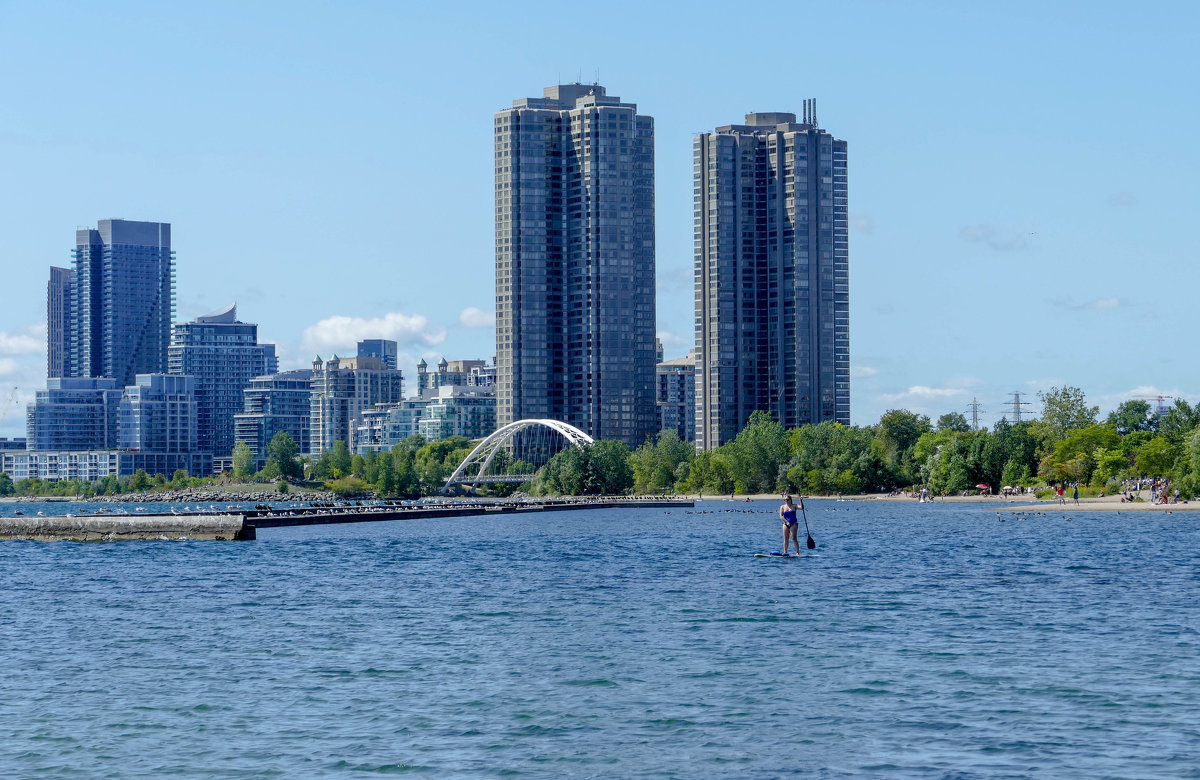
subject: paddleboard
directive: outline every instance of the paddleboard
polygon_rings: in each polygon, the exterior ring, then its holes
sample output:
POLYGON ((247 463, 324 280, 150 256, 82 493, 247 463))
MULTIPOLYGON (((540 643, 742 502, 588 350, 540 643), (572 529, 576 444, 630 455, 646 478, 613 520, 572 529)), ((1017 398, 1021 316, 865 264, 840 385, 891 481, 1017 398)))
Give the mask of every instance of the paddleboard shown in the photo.
POLYGON ((754 557, 761 558, 797 558, 802 556, 795 554, 789 554, 785 555, 777 552, 771 553, 758 553, 754 554, 754 557))

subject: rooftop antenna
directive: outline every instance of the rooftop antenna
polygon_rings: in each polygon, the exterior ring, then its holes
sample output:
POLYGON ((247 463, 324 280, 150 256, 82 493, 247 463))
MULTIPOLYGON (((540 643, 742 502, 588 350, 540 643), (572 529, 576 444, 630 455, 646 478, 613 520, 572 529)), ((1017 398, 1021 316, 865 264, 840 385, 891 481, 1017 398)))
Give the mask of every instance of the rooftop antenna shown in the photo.
POLYGON ((817 121, 816 108, 816 102, 815 98, 811 100, 811 114, 812 124, 815 129, 818 125, 817 121))
POLYGON ((808 102, 806 98, 803 102, 803 123, 808 124, 808 102))

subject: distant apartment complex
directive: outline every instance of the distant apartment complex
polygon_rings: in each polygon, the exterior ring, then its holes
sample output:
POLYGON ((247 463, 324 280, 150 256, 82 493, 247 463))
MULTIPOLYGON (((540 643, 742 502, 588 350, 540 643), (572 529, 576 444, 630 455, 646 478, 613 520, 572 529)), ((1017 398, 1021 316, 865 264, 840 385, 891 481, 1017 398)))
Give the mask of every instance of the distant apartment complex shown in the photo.
POLYGON ((787 427, 830 420, 850 424, 849 368, 847 186, 847 144, 816 126, 815 109, 807 103, 802 123, 791 113, 748 113, 745 124, 723 126, 694 140, 696 340, 699 356, 696 371, 696 441, 698 449, 713 449, 735 438, 753 411, 762 410, 787 427))
POLYGON ((11 478, 76 479, 94 480, 109 475, 129 475, 140 469, 169 476, 179 469, 197 476, 212 473, 212 454, 196 449, 196 404, 192 377, 161 374, 137 374, 134 384, 119 390, 116 380, 105 378, 51 378, 27 410, 27 452, 3 452, 3 469, 11 478))
POLYGON ((448 361, 444 357, 438 363, 436 372, 430 372, 426 361, 422 358, 417 365, 417 396, 424 396, 440 387, 449 386, 473 386, 477 387, 492 386, 496 385, 496 373, 495 358, 489 367, 487 361, 481 359, 448 361))
POLYGON ((231 305, 217 312, 197 318, 194 322, 174 324, 168 354, 168 365, 170 374, 187 375, 194 378, 197 410, 197 449, 225 459, 232 451, 235 440, 235 416, 244 410, 244 392, 253 378, 276 373, 278 367, 274 344, 258 344, 257 324, 238 322, 236 304, 231 305))
POLYGON ((116 380, 121 387, 133 384, 137 374, 165 373, 174 302, 174 254, 171 249, 171 229, 169 224, 120 220, 100 220, 97 229, 77 230, 72 277, 69 284, 69 304, 65 322, 65 335, 58 335, 53 319, 49 325, 50 341, 66 340, 63 375, 75 377, 108 377, 116 380))
POLYGON ((403 400, 403 379, 401 370, 385 368, 384 358, 373 356, 360 356, 352 358, 340 358, 335 355, 333 359, 323 362, 319 356, 313 363, 310 405, 310 453, 315 456, 333 447, 338 440, 344 442, 354 451, 356 447, 359 419, 362 412, 376 405, 396 403, 403 400))
POLYGON ((496 396, 495 387, 446 385, 438 388, 425 397, 426 404, 418 424, 418 433, 427 440, 432 441, 458 436, 474 439, 486 437, 496 430, 496 396))
POLYGON ((694 349, 688 357, 659 362, 656 371, 656 405, 658 416, 658 427, 660 431, 674 430, 682 441, 692 442, 695 438, 695 372, 696 354, 694 349))
POLYGON ((96 450, 117 448, 119 443, 119 409, 123 390, 115 379, 54 377, 47 380, 47 389, 37 391, 34 402, 27 407, 26 422, 26 441, 28 450, 37 451, 96 450))
POLYGON ((252 378, 244 390, 242 411, 234 415, 235 442, 244 442, 256 459, 256 469, 262 469, 267 456, 266 446, 277 433, 284 432, 297 444, 301 453, 307 453, 311 450, 310 436, 311 414, 311 389, 313 370, 305 369, 271 374, 252 378))
POLYGON ((620 439, 636 447, 654 432, 655 315, 654 120, 598 85, 568 84, 545 88, 542 98, 521 98, 495 115, 496 299, 498 426, 528 418, 552 418, 570 423, 599 439, 620 439))

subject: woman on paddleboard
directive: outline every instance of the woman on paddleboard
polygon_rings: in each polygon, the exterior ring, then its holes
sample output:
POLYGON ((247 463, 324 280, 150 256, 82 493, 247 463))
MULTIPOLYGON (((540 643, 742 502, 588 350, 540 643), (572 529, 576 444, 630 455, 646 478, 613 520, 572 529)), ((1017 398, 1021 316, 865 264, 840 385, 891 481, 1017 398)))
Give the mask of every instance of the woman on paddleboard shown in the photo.
MULTIPOLYGON (((800 548, 798 540, 798 529, 797 508, 790 495, 786 495, 784 504, 779 507, 779 515, 783 524, 782 528, 784 540, 783 554, 787 556, 789 548, 789 539, 795 543, 796 555, 800 555, 800 548)), ((803 510, 803 500, 800 499, 800 509, 803 510)))

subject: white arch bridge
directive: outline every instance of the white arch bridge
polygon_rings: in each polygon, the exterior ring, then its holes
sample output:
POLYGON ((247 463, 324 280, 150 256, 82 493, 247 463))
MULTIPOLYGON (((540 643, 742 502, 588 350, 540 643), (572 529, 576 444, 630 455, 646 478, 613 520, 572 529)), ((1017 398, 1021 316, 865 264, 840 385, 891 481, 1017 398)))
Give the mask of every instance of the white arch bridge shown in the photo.
POLYGON ((537 471, 557 452, 570 446, 581 447, 595 443, 590 436, 572 425, 552 419, 526 419, 505 425, 480 442, 448 479, 441 492, 447 494, 463 486, 472 490, 482 483, 523 483, 533 479, 537 471))

